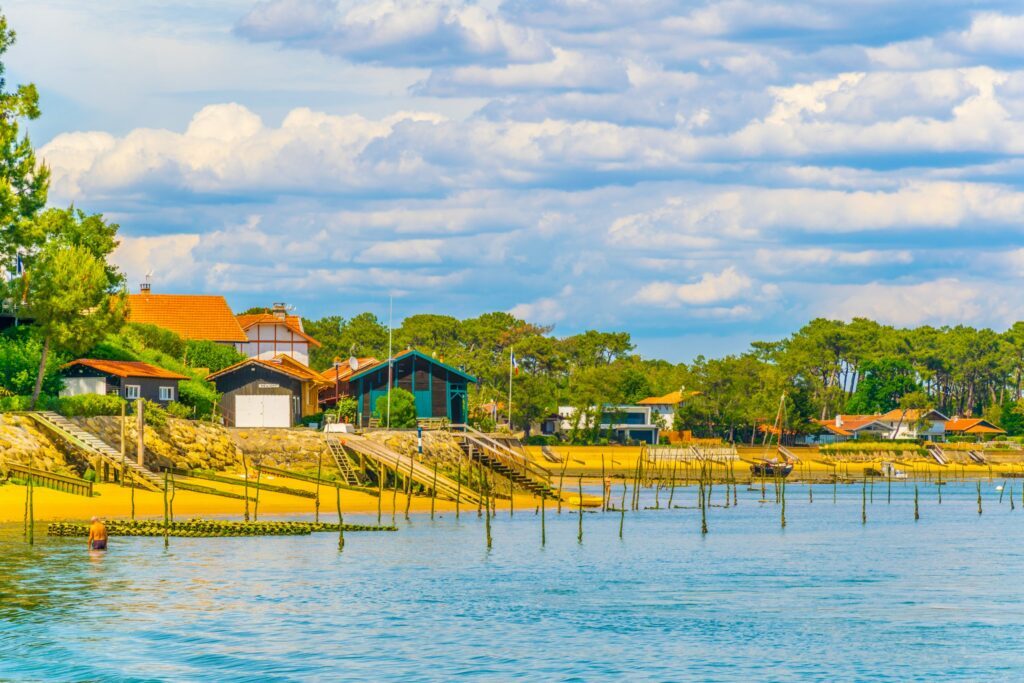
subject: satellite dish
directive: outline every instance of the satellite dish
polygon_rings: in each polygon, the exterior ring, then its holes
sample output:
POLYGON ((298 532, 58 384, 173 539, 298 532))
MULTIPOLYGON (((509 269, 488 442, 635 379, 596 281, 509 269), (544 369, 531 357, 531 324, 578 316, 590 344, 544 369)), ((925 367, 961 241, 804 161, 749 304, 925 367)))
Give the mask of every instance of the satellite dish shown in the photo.
POLYGON ((357 358, 353 356, 348 359, 349 366, 353 372, 358 370, 359 362, 357 358))

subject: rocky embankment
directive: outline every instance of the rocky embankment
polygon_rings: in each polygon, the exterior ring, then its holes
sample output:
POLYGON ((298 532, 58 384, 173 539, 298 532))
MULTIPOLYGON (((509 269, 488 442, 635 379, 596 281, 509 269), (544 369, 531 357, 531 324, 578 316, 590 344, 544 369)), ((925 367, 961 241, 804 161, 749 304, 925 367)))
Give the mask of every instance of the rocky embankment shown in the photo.
POLYGON ((315 469, 321 456, 325 465, 332 462, 329 450, 321 432, 307 428, 277 429, 234 428, 225 430, 233 443, 242 450, 250 461, 276 467, 296 469, 315 469))
MULTIPOLYGON (((168 418, 165 425, 145 427, 144 434, 146 465, 151 468, 169 466, 192 469, 196 468, 222 471, 242 468, 239 450, 224 427, 206 422, 168 418)), ((87 431, 97 436, 116 450, 120 449, 120 417, 92 417, 88 418, 72 418, 74 422, 87 431)), ((130 419, 125 423, 127 457, 134 459, 136 455, 137 431, 135 421, 130 419)))
POLYGON ((0 414, 0 475, 6 474, 3 461, 16 463, 56 473, 71 475, 78 474, 84 465, 85 461, 67 448, 51 439, 47 433, 28 417, 11 414, 0 414))

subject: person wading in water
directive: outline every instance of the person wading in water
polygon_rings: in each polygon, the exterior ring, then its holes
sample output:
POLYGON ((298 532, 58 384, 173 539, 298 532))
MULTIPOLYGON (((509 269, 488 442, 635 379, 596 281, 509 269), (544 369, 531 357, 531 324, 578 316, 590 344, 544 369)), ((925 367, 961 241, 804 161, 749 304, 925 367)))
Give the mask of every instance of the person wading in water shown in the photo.
POLYGON ((108 535, 106 528, 103 522, 97 517, 92 517, 89 531, 88 544, 90 550, 107 550, 108 535))

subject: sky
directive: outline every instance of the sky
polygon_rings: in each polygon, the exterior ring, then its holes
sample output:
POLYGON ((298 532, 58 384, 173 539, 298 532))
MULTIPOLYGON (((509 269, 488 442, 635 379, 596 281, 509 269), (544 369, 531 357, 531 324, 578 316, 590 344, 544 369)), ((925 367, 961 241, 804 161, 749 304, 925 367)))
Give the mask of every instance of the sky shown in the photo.
POLYGON ((120 224, 123 241, 114 257, 134 287, 149 272, 157 293, 223 293, 235 309, 284 301, 308 318, 371 311, 386 320, 391 296, 396 319, 422 312, 468 317, 500 309, 568 335, 587 329, 629 331, 642 355, 679 361, 742 351, 751 340, 781 338, 815 317, 869 317, 898 326, 964 324, 1002 329, 1024 316, 1024 13, 1019 2, 888 0, 828 1, 496 0, 481 2, 410 0, 236 0, 159 2, 155 0, 12 0, 2 6, 19 40, 6 57, 9 84, 35 82, 44 114, 28 130, 52 172, 51 203, 102 213, 120 224))

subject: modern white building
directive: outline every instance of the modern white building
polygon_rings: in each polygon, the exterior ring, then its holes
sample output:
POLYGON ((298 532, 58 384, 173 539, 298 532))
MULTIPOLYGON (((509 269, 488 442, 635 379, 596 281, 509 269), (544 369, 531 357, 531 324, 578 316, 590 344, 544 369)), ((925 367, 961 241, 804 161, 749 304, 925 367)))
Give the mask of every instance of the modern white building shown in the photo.
POLYGON ((584 415, 577 417, 577 409, 572 406, 559 406, 558 413, 561 420, 561 430, 565 433, 571 432, 574 428, 592 428, 595 416, 600 412, 598 427, 602 433, 609 433, 612 440, 624 443, 636 441, 651 444, 657 444, 660 436, 660 427, 653 422, 653 412, 651 406, 637 405, 609 405, 601 406, 600 411, 596 407, 584 415))

